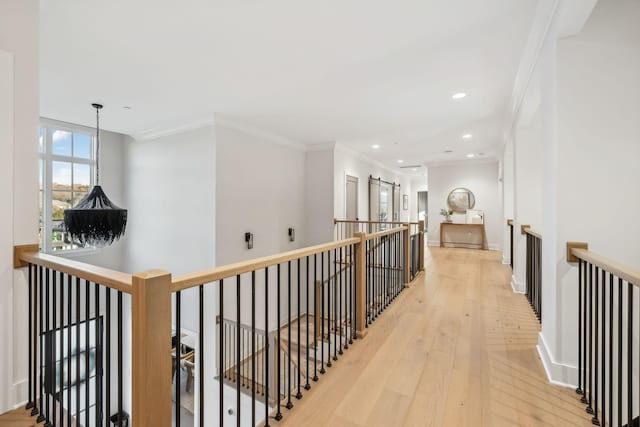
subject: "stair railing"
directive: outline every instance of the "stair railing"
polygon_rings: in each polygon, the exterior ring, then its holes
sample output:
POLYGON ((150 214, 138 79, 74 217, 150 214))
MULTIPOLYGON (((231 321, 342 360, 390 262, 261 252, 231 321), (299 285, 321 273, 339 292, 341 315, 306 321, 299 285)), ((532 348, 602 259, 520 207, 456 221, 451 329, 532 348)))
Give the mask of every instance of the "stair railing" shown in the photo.
MULTIPOLYGON (((578 386, 576 391, 585 405, 587 413, 592 414, 592 423, 596 425, 621 426, 637 426, 639 422, 640 381, 633 364, 640 356, 640 346, 634 338, 634 324, 639 317, 634 312, 640 305, 640 272, 588 250, 588 243, 567 242, 567 262, 578 263, 578 315, 577 319, 578 343, 578 386)), ((640 330, 640 321, 637 326, 636 335, 640 330)))
POLYGON ((529 225, 521 225, 521 233, 526 237, 526 290, 525 294, 534 313, 540 322, 542 322, 542 237, 540 233, 533 231, 529 225))
POLYGON ((402 225, 372 234, 358 233, 352 238, 174 277, 167 271, 155 270, 129 275, 37 252, 37 245, 15 247, 16 268, 25 268, 29 289, 28 324, 29 408, 44 421, 57 424, 105 425, 110 418, 120 426, 126 425, 129 412, 133 426, 159 426, 180 425, 182 394, 179 374, 172 386, 172 361, 177 372, 188 351, 189 384, 194 381, 194 417, 198 426, 219 424, 231 414, 225 407, 230 396, 235 400, 234 423, 268 424, 279 419, 324 375, 357 340, 365 336, 370 325, 410 282, 410 226, 402 225), (198 324, 189 343, 183 331, 183 315, 198 324), (216 381, 217 396, 211 394, 207 381, 216 381), (66 414, 69 407, 79 408, 78 413, 66 414))

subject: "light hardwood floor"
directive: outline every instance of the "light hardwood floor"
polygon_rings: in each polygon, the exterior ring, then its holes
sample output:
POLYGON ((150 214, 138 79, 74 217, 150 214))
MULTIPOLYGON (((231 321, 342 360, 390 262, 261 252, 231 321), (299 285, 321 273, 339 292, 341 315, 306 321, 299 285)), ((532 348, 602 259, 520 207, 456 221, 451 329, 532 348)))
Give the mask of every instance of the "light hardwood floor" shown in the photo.
POLYGON ((22 408, 20 408, 0 415, 0 427, 24 427, 43 426, 45 423, 36 424, 36 417, 30 417, 30 410, 28 411, 22 408))
MULTIPOLYGON (((549 385, 535 347, 539 326, 524 296, 513 293, 510 286, 510 269, 502 265, 498 252, 458 249, 430 248, 427 253, 426 270, 372 325, 366 338, 353 345, 304 396, 291 411, 283 409, 285 417, 279 424, 272 420, 270 424, 289 427, 314 426, 590 426, 591 422, 572 390, 549 385)), ((34 423, 17 412, 0 416, 0 427, 29 427, 34 423)))
POLYGON ((510 284, 510 268, 501 264, 500 254, 496 252, 463 249, 429 248, 424 274, 386 310, 370 328, 367 337, 352 347, 296 405, 291 411, 284 410, 285 419, 272 425, 297 426, 590 426, 591 422, 573 390, 549 385, 536 349, 539 325, 524 296, 513 293, 510 284))

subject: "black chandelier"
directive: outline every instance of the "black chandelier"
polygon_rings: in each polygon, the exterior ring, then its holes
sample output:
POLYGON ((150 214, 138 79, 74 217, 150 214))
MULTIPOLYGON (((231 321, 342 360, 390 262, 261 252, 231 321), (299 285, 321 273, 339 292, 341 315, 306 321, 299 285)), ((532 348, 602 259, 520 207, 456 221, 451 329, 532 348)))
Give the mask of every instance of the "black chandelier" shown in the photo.
POLYGON ((64 211, 64 221, 65 229, 70 235, 73 242, 83 247, 87 245, 101 247, 111 244, 125 233, 127 218, 127 210, 117 206, 110 201, 100 186, 100 141, 99 112, 104 106, 95 103, 91 106, 96 109, 96 184, 88 194, 74 207, 64 211))

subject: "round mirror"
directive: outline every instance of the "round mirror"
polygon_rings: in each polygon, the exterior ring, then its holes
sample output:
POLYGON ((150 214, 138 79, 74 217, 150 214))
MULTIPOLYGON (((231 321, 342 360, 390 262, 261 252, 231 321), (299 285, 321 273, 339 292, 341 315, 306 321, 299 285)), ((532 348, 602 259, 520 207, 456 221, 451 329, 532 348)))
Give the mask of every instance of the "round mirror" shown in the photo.
POLYGON ((475 196, 469 189, 460 187, 461 188, 456 188, 450 192, 447 201, 449 208, 456 213, 464 214, 469 209, 473 209, 475 205, 475 196))

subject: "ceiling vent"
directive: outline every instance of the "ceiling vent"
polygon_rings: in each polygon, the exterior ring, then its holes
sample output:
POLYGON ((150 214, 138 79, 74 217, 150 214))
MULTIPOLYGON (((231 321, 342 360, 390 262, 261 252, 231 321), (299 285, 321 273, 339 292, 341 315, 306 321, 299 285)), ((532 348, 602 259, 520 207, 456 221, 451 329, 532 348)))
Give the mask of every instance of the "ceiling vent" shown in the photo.
POLYGON ((405 169, 413 169, 420 168, 423 166, 419 165, 403 165, 399 167, 405 169))

